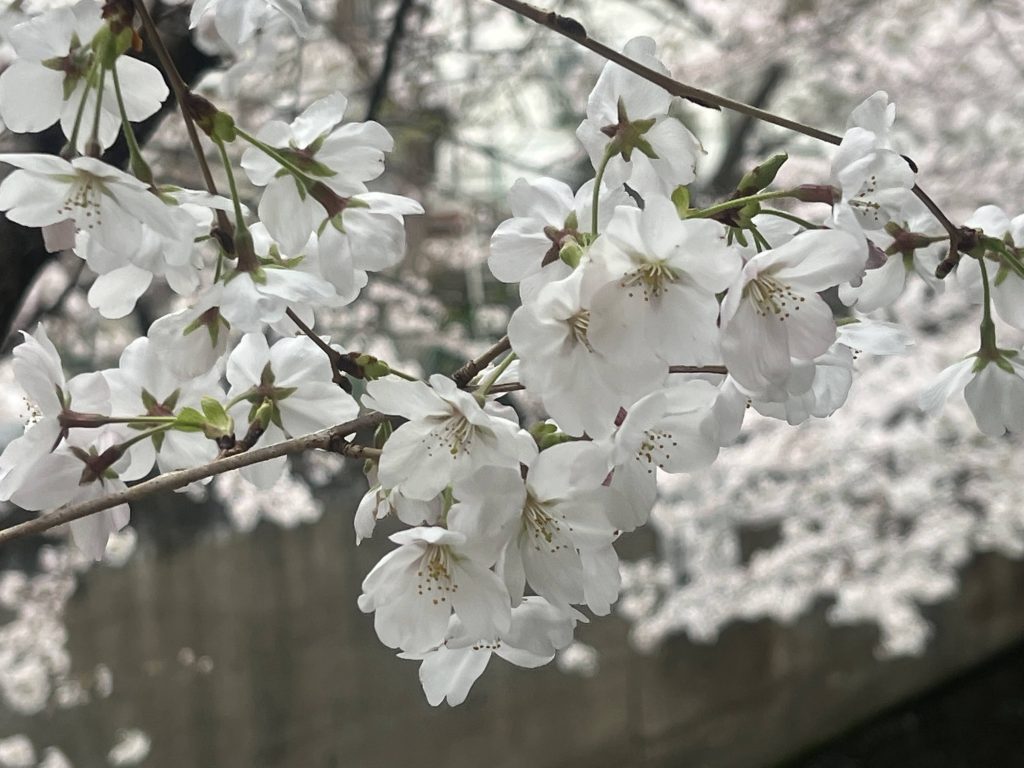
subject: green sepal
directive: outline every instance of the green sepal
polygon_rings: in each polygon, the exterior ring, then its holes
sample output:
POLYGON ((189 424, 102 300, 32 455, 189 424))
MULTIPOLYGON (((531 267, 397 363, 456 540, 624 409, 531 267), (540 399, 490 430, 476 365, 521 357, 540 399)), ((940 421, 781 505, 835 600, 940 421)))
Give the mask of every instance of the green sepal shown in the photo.
POLYGON ((560 431, 556 425, 550 422, 540 422, 532 425, 529 430, 531 435, 541 451, 546 449, 576 439, 571 436, 560 431))
POLYGON ((390 366, 385 362, 378 359, 370 355, 362 354, 357 357, 355 361, 358 366, 363 370, 363 379, 370 381, 382 378, 391 374, 390 366))
POLYGON ((749 171, 742 177, 736 189, 736 197, 744 197, 758 193, 770 185, 774 180, 781 167, 788 159, 788 154, 784 152, 772 156, 749 171))
POLYGON ((264 399, 253 411, 250 418, 250 422, 257 423, 265 431, 269 426, 272 421, 276 421, 280 418, 275 419, 277 409, 271 399, 264 399))
POLYGON ((234 423, 232 418, 226 411, 221 403, 213 397, 204 396, 201 400, 201 407, 206 420, 206 427, 204 431, 207 437, 214 438, 234 433, 234 423))
POLYGON ((677 213, 681 219, 687 218, 690 209, 691 197, 690 191, 687 186, 680 185, 672 192, 671 199, 676 208, 677 213))
POLYGON ((559 259, 574 269, 576 269, 580 263, 585 252, 583 248, 573 239, 569 238, 559 251, 559 259))
POLYGON ((233 118, 228 114, 222 111, 217 111, 213 116, 211 123, 211 130, 209 134, 214 141, 218 141, 226 143, 232 143, 237 137, 237 132, 233 118))
POLYGON ((113 67, 119 53, 116 48, 116 39, 108 25, 103 25, 96 33, 91 43, 91 47, 95 54, 101 66, 105 69, 109 70, 113 67))
POLYGON ((202 431, 206 423, 205 418, 199 411, 191 407, 184 407, 177 415, 174 423, 173 428, 180 431, 191 432, 202 431))
POLYGON ((146 413, 153 413, 159 404, 156 398, 147 389, 143 388, 141 391, 141 397, 142 403, 145 409, 146 413))

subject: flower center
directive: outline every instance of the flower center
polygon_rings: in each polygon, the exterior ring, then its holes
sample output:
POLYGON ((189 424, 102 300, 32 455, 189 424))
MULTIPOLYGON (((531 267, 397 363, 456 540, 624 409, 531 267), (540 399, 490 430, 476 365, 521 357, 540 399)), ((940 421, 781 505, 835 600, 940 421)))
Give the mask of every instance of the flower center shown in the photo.
POLYGON ((458 590, 458 585, 453 578, 452 555, 448 545, 428 545, 417 572, 418 581, 417 586, 417 595, 429 597, 435 605, 447 601, 448 595, 458 590))
POLYGON ((529 494, 523 509, 523 525, 531 541, 533 548, 539 552, 545 550, 551 553, 567 548, 568 544, 563 541, 559 540, 563 525, 545 509, 544 505, 529 494))
POLYGON ((101 203, 104 191, 99 180, 89 174, 82 174, 77 176, 68 193, 63 205, 58 212, 73 218, 78 228, 90 230, 102 224, 101 203))
MULTIPOLYGON (((636 269, 624 275, 620 284, 623 288, 641 290, 645 302, 658 298, 665 293, 668 286, 678 281, 679 273, 662 261, 656 262, 644 262, 636 269)), ((634 290, 629 290, 628 295, 633 298, 634 290)))
POLYGON ((649 429, 644 431, 640 446, 635 453, 635 458, 638 463, 646 466, 647 474, 654 474, 655 467, 664 469, 664 462, 669 460, 672 456, 667 452, 667 448, 677 446, 678 442, 674 440, 672 434, 661 430, 649 429))
POLYGON ((567 320, 570 335, 575 344, 583 345, 589 352, 593 353, 594 351, 588 340, 587 335, 589 327, 590 315, 589 310, 582 309, 567 320))
POLYGON ((871 175, 864 185, 855 197, 849 201, 850 206, 859 211, 866 216, 870 216, 877 224, 881 225, 882 221, 880 217, 881 205, 871 198, 878 190, 878 181, 876 175, 871 175))
POLYGON ((453 458, 462 453, 469 453, 474 433, 473 425, 460 412, 446 418, 439 426, 432 430, 424 440, 425 448, 428 456, 432 456, 435 449, 440 449, 450 454, 453 458))
POLYGON ((752 300, 761 316, 766 317, 772 315, 783 321, 789 317, 792 311, 799 311, 799 305, 807 299, 793 291, 790 286, 780 282, 769 275, 760 275, 749 283, 744 290, 744 295, 752 300))

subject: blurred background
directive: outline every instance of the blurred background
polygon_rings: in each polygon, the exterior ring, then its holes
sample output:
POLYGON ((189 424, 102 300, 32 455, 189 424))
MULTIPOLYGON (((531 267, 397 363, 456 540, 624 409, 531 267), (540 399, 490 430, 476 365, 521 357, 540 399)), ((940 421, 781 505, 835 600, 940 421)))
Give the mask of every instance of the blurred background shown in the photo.
MULTIPOLYGON (((106 562, 91 567, 60 535, 17 542, 0 550, 0 766, 398 766, 706 766, 710 767, 1024 766, 1024 494, 1019 437, 984 438, 962 403, 952 403, 938 419, 924 419, 915 396, 941 369, 974 348, 978 313, 958 296, 915 284, 894 308, 878 316, 910 327, 917 346, 903 359, 862 359, 848 405, 834 417, 796 427, 751 414, 742 437, 706 474, 667 481, 650 526, 621 540, 624 588, 615 616, 594 620, 548 668, 526 671, 494 661, 462 707, 431 709, 420 692, 416 663, 394 658, 355 604, 362 578, 389 547, 386 528, 356 549, 351 517, 366 486, 358 467, 335 456, 305 456, 273 491, 261 493, 231 474, 191 493, 153 497, 133 507, 132 525, 113 540, 106 562)), ((572 43, 483 0, 313 0, 304 5, 315 31, 307 41, 272 26, 239 58, 222 46, 209 24, 187 33, 188 6, 159 4, 153 9, 187 78, 250 129, 272 118, 291 119, 315 99, 339 88, 350 98, 348 120, 379 119, 397 139, 386 173, 373 187, 419 198, 428 214, 410 218, 406 263, 373 279, 355 304, 321 319, 321 333, 413 372, 449 372, 502 335, 518 293, 491 278, 485 264, 490 233, 508 214, 504 195, 518 177, 554 176, 576 187, 593 173, 574 132, 603 61, 572 43)), ((898 108, 896 137, 920 168, 919 181, 955 221, 988 203, 1023 212, 1024 8, 1015 0, 765 0, 582 0, 553 4, 612 47, 649 34, 673 75, 686 82, 839 133, 850 110, 875 90, 885 89, 898 108)), ((86 304, 92 276, 73 254, 47 255, 34 234, 0 218, 0 324, 7 335, 0 364, 0 445, 20 434, 22 404, 8 362, 18 331, 43 320, 73 372, 114 365, 124 345, 181 300, 159 285, 123 321, 102 320, 86 304)), ((769 126, 687 104, 686 119, 703 144, 698 202, 726 195, 746 169, 773 152, 790 152, 780 183, 827 182, 828 148, 769 126)), ((146 126, 146 152, 162 180, 196 188, 199 176, 179 121, 170 113, 146 126)), ((1 151, 58 151, 60 136, 2 134, 1 151)), ((54 4, 16 1, 0 15, 0 40, 26 14, 54 4)), ((25 519, 26 513, 4 506, 0 525, 25 519)))

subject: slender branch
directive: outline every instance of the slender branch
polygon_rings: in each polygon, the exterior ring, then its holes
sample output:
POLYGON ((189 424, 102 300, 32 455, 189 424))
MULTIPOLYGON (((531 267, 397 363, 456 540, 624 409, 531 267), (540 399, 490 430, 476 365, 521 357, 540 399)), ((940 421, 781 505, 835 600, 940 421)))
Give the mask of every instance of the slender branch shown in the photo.
POLYGON ((345 443, 342 447, 335 451, 347 457, 355 459, 379 459, 383 453, 383 449, 349 443, 345 443))
MULTIPOLYGON (((728 369, 723 365, 709 365, 703 366, 681 365, 670 365, 668 372, 671 374, 711 374, 728 375, 728 369)), ((524 385, 518 382, 512 382, 508 383, 495 385, 489 388, 488 393, 492 395, 521 391, 525 389, 524 385)))
MULTIPOLYGON (((688 85, 649 68, 588 36, 585 27, 576 19, 541 9, 519 0, 490 0, 517 14, 564 36, 610 61, 663 88, 671 94, 685 98, 702 106, 718 109, 724 108, 833 145, 839 145, 842 140, 841 136, 775 114, 759 108, 688 85)), ((962 230, 954 225, 920 187, 915 185, 913 191, 950 235, 950 253, 935 272, 938 277, 945 277, 958 261, 962 230)), ((917 168, 913 161, 903 156, 916 172, 917 168)))
POLYGON ((501 394, 525 390, 525 386, 517 382, 510 382, 512 383, 498 384, 491 387, 488 392, 489 395, 501 394))
POLYGON ((338 444, 343 438, 360 430, 373 427, 388 419, 386 415, 376 412, 370 412, 351 421, 311 434, 302 436, 269 446, 219 459, 200 466, 166 473, 113 494, 75 504, 70 504, 31 520, 0 530, 0 544, 45 531, 119 505, 132 502, 157 492, 172 490, 184 487, 193 482, 232 470, 258 463, 282 456, 297 454, 316 449, 331 450, 355 457, 370 457, 372 449, 338 444))
POLYGON ((669 373, 680 374, 718 374, 725 375, 729 373, 725 366, 721 365, 693 366, 689 365, 669 365, 669 373))
POLYGON ((332 368, 332 382, 347 392, 352 392, 352 386, 345 374, 351 375, 357 378, 363 378, 363 373, 352 358, 339 352, 327 343, 289 307, 285 313, 299 329, 305 335, 319 348, 324 352, 328 359, 332 368))
POLYGON ((511 348, 509 338, 505 336, 477 358, 469 361, 453 374, 452 378, 459 387, 464 387, 482 370, 491 362, 504 352, 511 348))
POLYGON ((758 119, 819 140, 837 145, 843 140, 840 136, 710 92, 683 83, 642 65, 634 60, 590 37, 581 23, 574 19, 550 11, 546 11, 519 0, 490 0, 518 14, 569 38, 591 51, 660 86, 670 93, 692 101, 702 106, 718 109, 723 108, 758 119))

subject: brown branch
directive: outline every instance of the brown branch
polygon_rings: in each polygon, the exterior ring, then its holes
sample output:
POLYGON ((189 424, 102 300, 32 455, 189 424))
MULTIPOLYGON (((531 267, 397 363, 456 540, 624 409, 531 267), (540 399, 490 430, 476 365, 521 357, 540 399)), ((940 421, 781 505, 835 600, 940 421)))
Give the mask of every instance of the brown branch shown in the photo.
POLYGON ((357 459, 379 459, 383 453, 383 449, 344 442, 339 447, 335 448, 332 446, 330 450, 350 458, 357 459))
POLYGON ((669 374, 719 374, 724 375, 728 374, 727 368, 723 365, 692 366, 690 365, 669 365, 669 374))
MULTIPOLYGON (((47 530, 125 503, 129 503, 157 492, 178 489, 202 479, 278 457, 296 454, 316 449, 330 450, 339 440, 360 430, 373 427, 388 419, 386 415, 376 412, 371 412, 350 421, 315 433, 294 438, 269 446, 216 460, 204 465, 163 474, 113 494, 75 504, 70 504, 31 520, 0 530, 0 544, 47 530)), ((369 458, 371 449, 360 446, 337 449, 341 454, 369 458)))
POLYGON ((285 313, 299 329, 319 348, 325 353, 332 367, 332 381, 346 392, 352 393, 352 386, 345 373, 359 379, 364 378, 364 373, 353 357, 349 355, 345 355, 333 348, 309 327, 292 309, 288 308, 285 313))
POLYGON ((510 343, 508 337, 504 337, 478 357, 466 363, 453 374, 452 378, 459 387, 466 387, 472 379, 491 362, 504 352, 510 350, 510 343))
MULTIPOLYGON (((671 374, 712 374, 727 375, 729 370, 723 365, 711 365, 703 366, 681 365, 670 365, 668 371, 671 374)), ((518 382, 512 382, 508 383, 495 385, 490 388, 489 394, 501 394, 519 391, 523 391, 526 387, 518 382)))
MULTIPOLYGON (((775 114, 759 108, 688 85, 649 68, 589 37, 584 26, 573 18, 541 9, 519 0, 490 0, 517 14, 566 37, 612 62, 663 88, 671 94, 687 99, 702 106, 718 109, 724 108, 833 145, 839 145, 842 140, 841 136, 775 114)), ((958 261, 965 231, 953 224, 919 186, 915 185, 912 191, 934 215, 950 236, 950 253, 936 271, 937 277, 945 277, 958 261)), ((903 156, 916 172, 917 168, 913 161, 903 156)))

